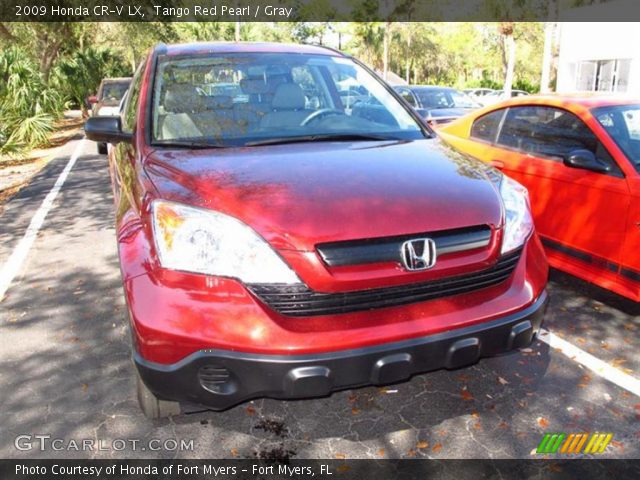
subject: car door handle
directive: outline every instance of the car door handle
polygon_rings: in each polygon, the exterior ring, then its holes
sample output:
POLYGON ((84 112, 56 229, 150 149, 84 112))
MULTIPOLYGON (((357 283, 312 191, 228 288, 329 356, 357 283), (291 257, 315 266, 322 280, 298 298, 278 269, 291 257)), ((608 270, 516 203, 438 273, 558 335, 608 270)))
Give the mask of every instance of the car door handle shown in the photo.
POLYGON ((499 168, 504 168, 505 165, 503 161, 493 159, 490 162, 494 167, 499 168))

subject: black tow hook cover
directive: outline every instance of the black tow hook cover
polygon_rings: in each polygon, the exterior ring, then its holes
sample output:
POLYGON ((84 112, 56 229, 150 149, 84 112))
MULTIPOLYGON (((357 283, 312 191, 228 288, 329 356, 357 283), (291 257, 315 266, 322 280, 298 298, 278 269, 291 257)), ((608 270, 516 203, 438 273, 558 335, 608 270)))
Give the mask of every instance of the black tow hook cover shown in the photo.
POLYGON ((323 366, 311 366, 307 367, 301 367, 290 370, 284 378, 284 390, 288 396, 296 398, 302 398, 310 396, 321 396, 330 394, 332 386, 331 370, 323 366))
POLYGON ((480 356, 480 340, 474 337, 462 339, 457 341, 451 345, 447 353, 446 368, 451 369, 456 369, 476 363, 480 356))
POLYGON ((383 357, 376 362, 372 372, 372 376, 371 380, 373 384, 382 385, 400 382, 408 379, 411 375, 413 371, 412 365, 413 359, 411 355, 407 353, 398 353, 383 357))

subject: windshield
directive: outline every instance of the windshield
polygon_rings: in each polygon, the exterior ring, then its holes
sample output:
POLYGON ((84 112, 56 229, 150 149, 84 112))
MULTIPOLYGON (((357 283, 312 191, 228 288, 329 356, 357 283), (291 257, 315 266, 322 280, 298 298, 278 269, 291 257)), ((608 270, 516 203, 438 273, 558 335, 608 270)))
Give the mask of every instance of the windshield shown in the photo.
POLYGON ((640 105, 621 105, 596 108, 592 112, 594 116, 616 143, 636 169, 640 172, 640 105))
POLYGON ((128 88, 130 82, 126 81, 127 82, 108 82, 104 83, 102 89, 100 99, 105 104, 115 105, 119 105, 120 101, 124 95, 128 88))
POLYGON ((413 91, 419 99, 423 108, 434 109, 457 108, 474 108, 479 107, 479 104, 466 94, 460 91, 447 89, 425 89, 413 91))
POLYGON ((154 144, 235 146, 292 140, 349 137, 411 140, 425 137, 423 130, 401 103, 388 91, 381 82, 352 60, 334 56, 272 53, 231 53, 183 57, 160 56, 156 73, 153 96, 152 121, 154 144))

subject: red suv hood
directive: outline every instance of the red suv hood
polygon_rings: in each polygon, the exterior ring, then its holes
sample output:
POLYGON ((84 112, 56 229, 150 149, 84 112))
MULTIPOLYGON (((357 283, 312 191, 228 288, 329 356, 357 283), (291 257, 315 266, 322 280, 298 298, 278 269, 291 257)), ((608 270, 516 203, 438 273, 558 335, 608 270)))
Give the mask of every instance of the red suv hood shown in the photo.
POLYGON ((476 225, 500 225, 501 207, 499 197, 493 185, 481 172, 486 167, 462 157, 435 140, 416 141, 311 143, 212 150, 156 150, 145 160, 145 168, 161 198, 219 211, 235 217, 252 227, 276 248, 283 250, 313 251, 317 243, 418 233, 476 225))

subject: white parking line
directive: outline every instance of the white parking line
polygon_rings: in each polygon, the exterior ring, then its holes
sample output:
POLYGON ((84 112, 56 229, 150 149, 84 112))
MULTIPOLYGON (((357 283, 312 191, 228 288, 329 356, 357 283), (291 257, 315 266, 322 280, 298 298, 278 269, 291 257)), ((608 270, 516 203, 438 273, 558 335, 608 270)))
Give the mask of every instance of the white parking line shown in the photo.
POLYGON ((557 349, 564 355, 582 365, 601 377, 611 382, 633 394, 640 397, 640 380, 633 377, 586 352, 545 329, 541 329, 538 338, 551 347, 557 349))
POLYGON ((24 262, 51 207, 61 188, 83 149, 86 139, 82 139, 75 148, 70 159, 61 173, 53 186, 32 218, 30 223, 24 235, 12 252, 9 258, 0 271, 0 301, 2 301, 15 276, 19 273, 24 262))

